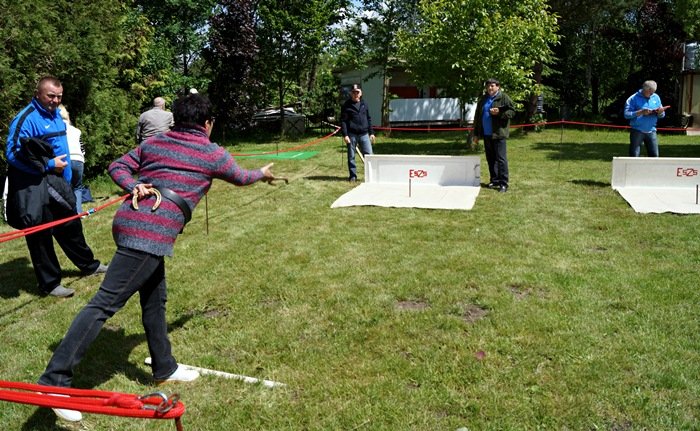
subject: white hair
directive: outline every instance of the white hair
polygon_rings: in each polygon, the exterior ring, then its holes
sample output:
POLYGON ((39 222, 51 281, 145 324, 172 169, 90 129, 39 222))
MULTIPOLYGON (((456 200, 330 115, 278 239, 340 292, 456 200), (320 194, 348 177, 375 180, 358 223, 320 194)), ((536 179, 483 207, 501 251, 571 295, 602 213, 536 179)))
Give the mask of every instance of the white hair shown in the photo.
POLYGON ((643 83, 642 88, 645 90, 652 90, 654 93, 657 89, 657 84, 655 81, 651 80, 648 80, 643 83))

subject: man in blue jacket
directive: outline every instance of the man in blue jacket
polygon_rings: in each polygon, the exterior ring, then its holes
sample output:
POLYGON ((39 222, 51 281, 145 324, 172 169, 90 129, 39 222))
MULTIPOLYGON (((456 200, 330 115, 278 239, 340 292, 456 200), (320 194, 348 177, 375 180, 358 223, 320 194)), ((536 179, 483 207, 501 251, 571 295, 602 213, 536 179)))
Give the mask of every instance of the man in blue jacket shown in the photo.
MULTIPOLYGON (((8 224, 18 229, 24 229, 75 215, 75 199, 70 187, 71 173, 66 127, 58 111, 62 99, 63 87, 59 80, 48 75, 40 80, 31 103, 18 113, 11 123, 7 139, 6 154, 8 162, 8 180, 9 184, 7 208, 8 224)), ((104 273, 108 268, 95 258, 84 238, 81 221, 77 218, 66 223, 25 236, 39 288, 44 294, 59 297, 68 297, 74 295, 74 290, 61 285, 61 268, 53 246, 53 237, 70 260, 86 275, 104 273)))
POLYGON ((509 170, 507 156, 507 145, 506 141, 509 136, 510 120, 515 116, 514 104, 508 95, 501 91, 500 82, 494 78, 490 78, 485 83, 485 92, 478 100, 475 114, 474 133, 474 142, 478 143, 479 138, 483 138, 486 158, 489 171, 489 179, 488 188, 496 189, 500 192, 507 192, 509 185, 509 170))
POLYGON ((625 118, 629 120, 631 128, 630 135, 629 157, 640 157, 641 143, 644 142, 648 157, 659 157, 656 129, 657 120, 665 117, 665 111, 668 107, 662 105, 660 97, 656 94, 657 84, 655 81, 649 80, 644 82, 642 88, 628 98, 625 105, 624 114, 625 118))
POLYGON ((369 110, 365 102, 361 99, 362 95, 362 90, 358 84, 353 84, 350 93, 350 98, 341 106, 341 130, 344 141, 347 146, 348 158, 349 181, 354 182, 357 178, 355 158, 355 150, 357 146, 363 155, 369 154, 373 154, 372 144, 375 139, 369 110))

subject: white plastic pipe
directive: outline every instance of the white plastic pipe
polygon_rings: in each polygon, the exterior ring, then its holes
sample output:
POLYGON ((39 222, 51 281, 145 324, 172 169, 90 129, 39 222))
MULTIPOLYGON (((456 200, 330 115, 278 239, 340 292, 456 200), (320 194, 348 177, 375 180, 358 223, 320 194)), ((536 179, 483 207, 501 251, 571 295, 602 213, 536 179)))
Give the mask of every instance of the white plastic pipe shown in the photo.
MULTIPOLYGON (((188 369, 198 371, 202 375, 212 375, 225 378, 239 380, 249 383, 254 384, 260 383, 264 386, 270 388, 282 386, 287 386, 283 383, 267 380, 262 380, 257 378, 209 369, 183 364, 177 364, 188 369)), ((146 365, 151 365, 151 358, 147 357, 144 361, 146 365)))

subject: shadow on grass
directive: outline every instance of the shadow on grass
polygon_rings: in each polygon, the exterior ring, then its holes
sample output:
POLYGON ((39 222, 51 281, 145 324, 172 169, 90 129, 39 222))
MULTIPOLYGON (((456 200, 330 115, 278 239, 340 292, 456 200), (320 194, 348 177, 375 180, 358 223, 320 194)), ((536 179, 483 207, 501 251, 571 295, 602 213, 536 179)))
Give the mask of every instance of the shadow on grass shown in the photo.
MULTIPOLYGON (((548 157, 551 160, 567 160, 571 161, 584 160, 589 160, 612 161, 613 157, 627 157, 629 146, 627 143, 591 143, 569 142, 564 142, 560 143, 537 143, 533 145, 534 150, 541 151, 547 151, 551 153, 548 157)), ((700 145, 670 145, 664 146, 662 141, 659 150, 662 157, 677 157, 681 158, 700 157, 700 145)), ((642 156, 645 156, 645 150, 642 148, 642 156)))
POLYGON ((0 298, 9 298, 18 297, 21 291, 23 290, 33 294, 39 294, 36 284, 35 275, 28 257, 20 257, 7 262, 0 263, 0 298))
MULTIPOLYGON (((0 263, 0 298, 8 299, 18 297, 21 291, 40 297, 46 296, 38 290, 35 274, 30 261, 27 257, 20 257, 7 262, 0 263)), ((86 277, 78 269, 71 267, 67 269, 62 268, 62 277, 86 277)), ((100 280, 96 278, 96 284, 100 284, 100 280)), ((3 312, 0 317, 4 316, 3 312)))
POLYGON ((588 187, 607 188, 611 187, 611 183, 584 179, 578 180, 574 179, 576 180, 570 180, 569 182, 576 185, 580 185, 588 187))
MULTIPOLYGON (((78 388, 95 388, 110 380, 115 374, 119 373, 143 386, 153 386, 154 382, 150 373, 145 372, 136 364, 129 362, 129 356, 135 347, 146 342, 145 335, 141 332, 134 334, 127 335, 123 328, 111 326, 107 323, 87 352, 80 365, 76 368, 73 387, 78 388)), ((48 408, 38 408, 22 426, 22 431, 85 429, 80 427, 73 428, 69 425, 58 422, 56 417, 48 408)), ((168 325, 169 333, 181 328, 197 313, 193 312, 181 316, 176 320, 168 325)), ((52 351, 58 347, 58 342, 51 346, 52 351)), ((144 392, 148 392, 148 389, 144 388, 144 392)))
POLYGON ((463 155, 476 153, 468 148, 465 140, 458 142, 452 142, 436 141, 435 138, 418 143, 417 144, 415 139, 411 139, 411 142, 403 143, 398 142, 382 143, 378 143, 373 148, 376 154, 401 154, 444 155, 463 155))
POLYGON ((327 181, 344 182, 348 182, 348 177, 346 176, 325 176, 321 175, 319 176, 308 176, 304 177, 305 180, 318 181, 327 181))
MULTIPOLYGON (((401 139, 413 141, 428 141, 432 142, 437 141, 456 141, 465 143, 467 138, 467 131, 449 131, 437 129, 432 129, 429 131, 422 131, 412 132, 392 130, 389 138, 394 139, 401 139)), ((386 133, 382 131, 375 132, 378 139, 385 137, 386 133)))
POLYGON ((551 152, 547 157, 551 160, 592 160, 611 161, 613 157, 623 156, 627 156, 628 144, 608 143, 589 143, 563 142, 561 143, 537 143, 533 145, 534 150, 551 152))

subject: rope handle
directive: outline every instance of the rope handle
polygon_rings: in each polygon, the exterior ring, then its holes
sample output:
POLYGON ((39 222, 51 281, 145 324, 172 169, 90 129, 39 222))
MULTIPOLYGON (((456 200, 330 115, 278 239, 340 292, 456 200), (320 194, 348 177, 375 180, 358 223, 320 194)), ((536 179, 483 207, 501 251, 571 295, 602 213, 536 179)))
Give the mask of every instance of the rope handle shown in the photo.
POLYGON ((168 397, 164 393, 159 391, 138 397, 138 400, 147 400, 154 397, 159 397, 163 400, 157 406, 153 403, 143 405, 143 408, 153 410, 161 414, 167 413, 169 411, 176 405, 180 398, 179 394, 175 393, 168 397))
MULTIPOLYGON (((152 206, 151 211, 153 212, 157 210, 160 205, 162 200, 162 196, 160 192, 157 188, 152 188, 148 190, 151 190, 156 197, 156 201, 154 205, 152 206)), ((139 209, 138 202, 138 194, 134 193, 132 199, 132 207, 135 211, 139 209)))
POLYGON ((0 380, 0 401, 7 401, 34 405, 42 407, 78 410, 84 412, 119 416, 158 419, 178 419, 185 412, 185 407, 178 394, 174 394, 169 397, 162 393, 151 393, 144 395, 138 395, 107 391, 66 388, 0 380))

